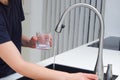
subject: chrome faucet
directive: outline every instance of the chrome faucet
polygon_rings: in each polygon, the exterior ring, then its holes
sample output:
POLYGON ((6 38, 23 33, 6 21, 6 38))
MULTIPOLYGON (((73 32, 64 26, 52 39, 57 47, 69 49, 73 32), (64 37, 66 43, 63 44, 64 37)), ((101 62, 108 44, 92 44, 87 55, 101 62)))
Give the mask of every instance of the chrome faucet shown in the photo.
POLYGON ((100 34, 99 39, 100 43, 98 53, 97 59, 95 67, 95 73, 97 74, 98 78, 98 80, 104 80, 104 76, 103 61, 103 46, 104 32, 104 22, 102 16, 97 9, 90 5, 85 3, 78 3, 76 4, 75 4, 66 9, 62 15, 56 27, 55 31, 58 33, 60 33, 62 31, 63 27, 62 25, 63 21, 65 18, 68 12, 69 12, 73 9, 77 7, 83 7, 91 9, 92 11, 96 13, 100 21, 100 25, 101 23, 100 28, 100 34))

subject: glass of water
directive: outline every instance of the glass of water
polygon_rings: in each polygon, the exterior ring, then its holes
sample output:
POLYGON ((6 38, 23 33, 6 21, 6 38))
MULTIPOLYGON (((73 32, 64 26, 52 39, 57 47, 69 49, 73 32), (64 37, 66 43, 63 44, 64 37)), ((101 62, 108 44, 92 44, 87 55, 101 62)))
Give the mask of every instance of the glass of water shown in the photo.
POLYGON ((50 49, 50 34, 46 34, 38 32, 36 34, 37 40, 36 44, 36 48, 42 50, 50 49))

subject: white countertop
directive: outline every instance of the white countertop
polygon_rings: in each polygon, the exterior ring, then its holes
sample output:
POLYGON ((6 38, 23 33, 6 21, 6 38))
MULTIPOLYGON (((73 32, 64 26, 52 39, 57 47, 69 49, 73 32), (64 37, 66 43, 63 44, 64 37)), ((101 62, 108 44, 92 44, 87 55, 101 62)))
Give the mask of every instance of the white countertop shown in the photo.
MULTIPOLYGON (((65 52, 56 56, 56 61, 55 61, 56 63, 66 65, 75 67, 80 68, 91 70, 95 70, 94 69, 97 57, 98 52, 98 48, 89 47, 85 46, 81 46, 81 47, 76 48, 65 52)), ((112 64, 112 65, 113 71, 112 69, 113 74, 118 75, 120 75, 120 61, 119 63, 120 59, 120 51, 119 51, 104 49, 103 52, 103 60, 104 66, 107 66, 108 64, 112 64)), ((38 63, 40 65, 45 66, 50 64, 53 63, 54 59, 53 61, 54 58, 52 58, 54 57, 47 59, 38 63)), ((21 75, 17 73, 15 74, 10 76, 3 79, 0 79, 1 80, 16 80, 18 78, 22 76, 23 75, 21 75)), ((104 72, 106 72, 106 67, 104 67, 104 72)), ((120 76, 119 77, 115 80, 120 80, 120 76)))
MULTIPOLYGON (((57 56, 56 57, 56 61, 55 63, 66 65, 76 67, 90 70, 94 70, 94 69, 96 62, 97 58, 98 50, 97 48, 90 47, 86 47, 85 46, 81 47, 65 52, 57 56)), ((108 64, 112 64, 112 65, 113 71, 112 69, 113 74, 120 75, 120 62, 119 64, 120 58, 120 51, 117 51, 104 49, 103 54, 103 62, 104 66, 107 66, 108 64)), ((45 66, 49 64, 53 63, 53 58, 49 58, 49 59, 43 61, 38 64, 45 66)), ((105 67, 104 67, 104 71, 105 73, 107 68, 105 67)), ((120 78, 118 79, 115 80, 120 80, 120 78)))

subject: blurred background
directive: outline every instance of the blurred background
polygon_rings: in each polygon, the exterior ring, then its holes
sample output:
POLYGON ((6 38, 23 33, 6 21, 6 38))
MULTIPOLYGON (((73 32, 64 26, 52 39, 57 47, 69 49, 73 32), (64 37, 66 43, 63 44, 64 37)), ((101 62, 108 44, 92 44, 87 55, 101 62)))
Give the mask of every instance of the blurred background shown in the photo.
POLYGON ((77 47, 84 44, 92 41, 98 39, 99 33, 99 21, 96 15, 90 10, 86 8, 77 8, 71 11, 67 16, 64 22, 62 23, 66 26, 65 28, 57 37, 55 36, 56 34, 54 30, 64 10, 73 4, 78 3, 86 3, 92 5, 98 9, 98 10, 103 16, 105 23, 105 36, 116 36, 120 37, 120 15, 120 4, 119 6, 120 0, 21 0, 23 1, 23 5, 25 16, 25 21, 23 21, 23 34, 27 35, 29 37, 36 35, 36 32, 40 32, 43 31, 47 33, 51 33, 53 37, 53 46, 50 50, 46 50, 46 51, 28 48, 22 48, 22 56, 23 56, 25 60, 35 63, 39 61, 41 61, 45 59, 53 56, 53 54, 59 54, 63 52, 77 47))

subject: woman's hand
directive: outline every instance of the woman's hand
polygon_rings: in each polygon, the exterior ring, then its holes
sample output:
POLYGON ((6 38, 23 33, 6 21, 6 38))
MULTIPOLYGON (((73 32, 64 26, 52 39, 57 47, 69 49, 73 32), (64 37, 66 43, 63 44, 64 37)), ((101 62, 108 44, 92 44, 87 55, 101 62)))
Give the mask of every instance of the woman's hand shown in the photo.
POLYGON ((32 36, 28 43, 28 47, 32 48, 36 48, 37 37, 36 36, 32 36))
POLYGON ((66 80, 98 80, 97 75, 93 74, 81 73, 73 73, 69 75, 66 80))
POLYGON ((98 80, 96 75, 92 74, 82 73, 77 73, 75 74, 71 74, 73 75, 80 78, 80 80, 98 80))
MULTIPOLYGON (((30 40, 28 37, 27 37, 23 35, 22 36, 22 46, 26 47, 35 48, 36 48, 36 44, 37 40, 38 40, 36 36, 32 36, 30 40)), ((43 34, 43 36, 47 38, 48 36, 50 38, 49 43, 50 41, 50 47, 52 47, 52 38, 51 34, 43 34)), ((42 38, 41 40, 43 40, 42 38)))

